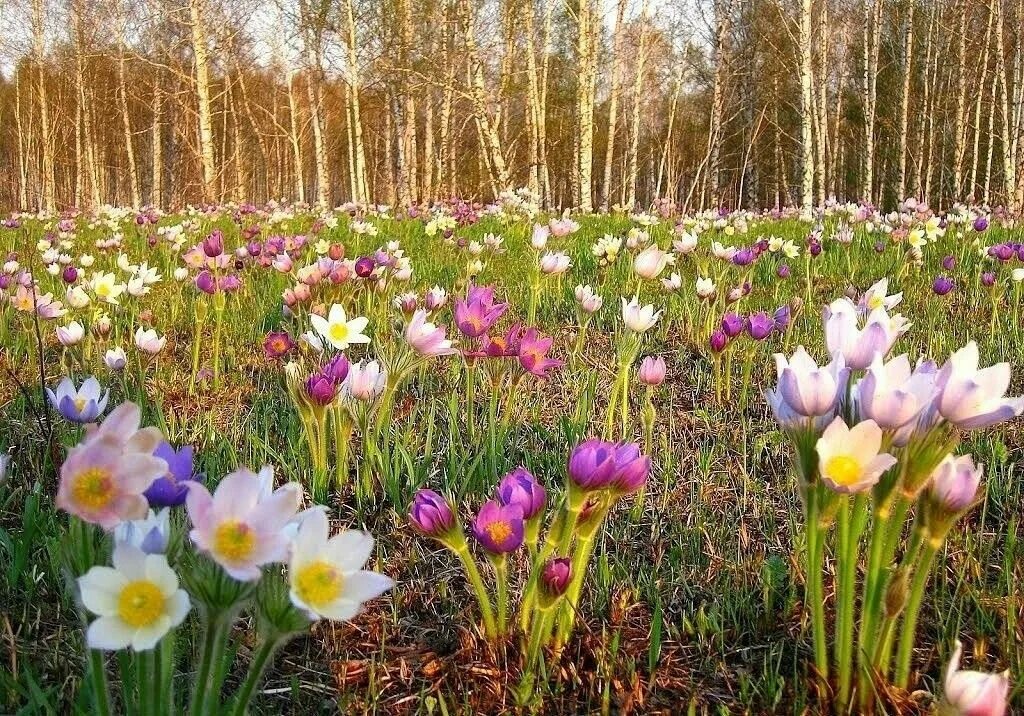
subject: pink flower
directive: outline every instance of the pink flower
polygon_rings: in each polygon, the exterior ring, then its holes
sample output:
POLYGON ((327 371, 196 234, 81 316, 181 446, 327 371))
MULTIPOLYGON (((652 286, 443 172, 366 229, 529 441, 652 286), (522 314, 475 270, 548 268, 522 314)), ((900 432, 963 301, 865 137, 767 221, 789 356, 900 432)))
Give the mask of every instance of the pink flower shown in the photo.
POLYGON ((551 347, 554 338, 541 336, 536 329, 530 328, 522 336, 519 341, 518 356, 520 363, 524 370, 538 377, 545 378, 549 370, 563 365, 562 361, 548 358, 547 354, 551 347))
POLYGON ((301 490, 297 483, 289 483, 270 493, 269 487, 272 479, 272 469, 264 468, 258 476, 244 467, 226 476, 219 484, 213 495, 200 483, 191 483, 186 501, 187 510, 193 526, 189 536, 198 548, 205 552, 233 578, 244 582, 259 579, 262 565, 287 560, 289 541, 286 527, 298 512, 301 490))
POLYGON ((413 315, 405 331, 405 338, 409 345, 419 354, 426 357, 449 355, 458 352, 452 346, 451 341, 446 339, 446 330, 444 326, 437 326, 431 322, 427 321, 427 312, 423 309, 417 309, 413 315))
POLYGON ((992 674, 974 671, 961 671, 959 667, 962 650, 962 644, 958 641, 946 671, 944 685, 944 700, 956 714, 963 716, 1002 716, 1006 713, 1008 696, 1010 688, 1008 671, 1001 674, 992 674))
POLYGON ((165 461, 151 454, 162 438, 156 428, 138 429, 140 414, 137 406, 127 402, 115 409, 99 427, 89 430, 81 443, 70 450, 61 470, 56 502, 57 507, 86 521, 110 531, 123 521, 143 518, 148 511, 148 502, 143 494, 155 480, 163 476, 168 469, 165 461))
POLYGON ((664 359, 660 357, 647 356, 641 362, 638 374, 639 380, 646 385, 653 386, 660 385, 666 378, 667 367, 664 359))

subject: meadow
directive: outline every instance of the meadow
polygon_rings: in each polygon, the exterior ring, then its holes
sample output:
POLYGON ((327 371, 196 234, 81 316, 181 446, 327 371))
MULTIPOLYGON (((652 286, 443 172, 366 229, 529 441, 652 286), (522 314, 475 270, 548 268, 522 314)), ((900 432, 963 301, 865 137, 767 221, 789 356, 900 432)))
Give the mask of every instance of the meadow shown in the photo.
POLYGON ((94 214, 11 215, 0 228, 0 452, 9 446, 0 495, 1 712, 99 713, 103 687, 115 713, 325 712, 398 714, 597 713, 995 713, 1024 711, 1024 619, 1020 403, 1001 396, 1022 394, 1024 234, 1009 217, 961 205, 941 215, 910 201, 891 214, 850 203, 815 210, 681 214, 666 204, 638 214, 548 216, 520 192, 488 206, 456 201, 406 212, 350 204, 328 211, 300 205, 224 205, 170 212, 105 208, 94 214), (282 526, 266 528, 279 556, 242 568, 229 559, 196 488, 181 488, 189 503, 135 529, 134 550, 167 555, 194 607, 147 644, 88 649, 84 628, 99 615, 80 576, 109 562, 114 543, 134 540, 122 523, 146 514, 138 493, 181 466, 182 453, 142 450, 132 469, 154 473, 113 516, 92 510, 69 464, 105 439, 123 451, 132 427, 126 403, 174 449, 192 446, 194 461, 183 470, 225 501, 295 500, 280 522, 295 523, 296 545, 322 530, 366 530, 376 543, 348 548, 368 557, 337 583, 366 585, 352 612, 317 608, 320 586, 302 582, 298 547, 283 548, 282 526), (873 452, 897 455, 865 484, 849 482, 820 444, 833 417, 852 426, 872 410, 859 383, 880 377, 871 325, 889 334, 878 354, 932 357, 938 367, 974 340, 980 366, 1011 363, 1009 386, 989 397, 1000 419, 954 418, 938 392, 882 431, 873 452), (935 488, 908 491, 899 523, 871 545, 889 488, 906 485, 918 459, 935 482, 952 441, 979 489, 945 513, 935 488), (774 353, 792 357, 800 345, 822 366, 837 351, 847 370, 824 408, 796 421, 774 353), (966 668, 985 672, 991 710, 970 712, 944 671, 960 639, 966 668), (897 435, 911 421, 944 449, 925 459, 897 435), (892 657, 861 659, 873 645, 870 601, 892 657), (235 470, 273 466, 272 484, 256 496, 256 477, 235 470), (217 488, 230 473, 241 475, 232 494, 217 488), (120 429, 95 429, 117 410, 120 429), (233 592, 221 621, 215 602, 233 592), (78 389, 94 375, 101 393, 78 389), (838 323, 848 304, 853 327, 838 323), (151 551, 138 536, 163 542, 151 551))

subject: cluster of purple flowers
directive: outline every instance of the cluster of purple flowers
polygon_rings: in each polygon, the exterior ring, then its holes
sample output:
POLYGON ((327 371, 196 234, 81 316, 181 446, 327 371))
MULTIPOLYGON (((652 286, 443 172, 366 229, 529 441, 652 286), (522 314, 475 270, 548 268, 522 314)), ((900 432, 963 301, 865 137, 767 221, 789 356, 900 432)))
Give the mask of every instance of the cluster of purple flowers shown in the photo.
POLYGON ((709 342, 711 349, 716 353, 722 352, 728 345, 731 340, 739 337, 745 333, 755 340, 760 341, 767 339, 773 332, 785 330, 791 321, 791 307, 786 304, 778 308, 772 315, 762 311, 753 313, 746 317, 733 312, 728 313, 723 316, 719 329, 715 330, 710 337, 709 342))
POLYGON ((320 370, 313 373, 306 379, 305 386, 306 395, 313 404, 324 407, 334 401, 340 387, 347 377, 350 369, 350 364, 346 357, 339 353, 333 358, 320 370))

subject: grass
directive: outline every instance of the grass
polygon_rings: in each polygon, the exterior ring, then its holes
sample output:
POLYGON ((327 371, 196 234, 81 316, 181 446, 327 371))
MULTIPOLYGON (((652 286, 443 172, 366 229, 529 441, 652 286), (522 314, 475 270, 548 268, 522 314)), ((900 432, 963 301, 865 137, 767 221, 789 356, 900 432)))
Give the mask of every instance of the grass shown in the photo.
MULTIPOLYGON (((884 275, 905 295, 900 311, 915 323, 896 350, 943 359, 970 338, 978 341, 984 363, 1018 359, 1024 344, 1009 267, 994 265, 1004 290, 992 330, 992 302, 978 275, 993 266, 972 247, 973 232, 925 247, 923 267, 910 266, 899 244, 876 254, 873 237, 858 230, 849 263, 844 248, 830 240, 812 265, 811 298, 797 313, 791 333, 758 344, 747 338, 735 345, 733 400, 716 403, 703 325, 712 310, 693 295, 694 277, 710 270, 721 290, 741 282, 744 270, 711 258, 706 234, 696 255, 679 260, 684 288, 668 297, 654 284, 643 285, 641 297, 667 309, 644 353, 665 356, 670 378, 655 394, 654 471, 642 504, 624 500, 610 517, 588 576, 581 629, 543 681, 543 713, 817 713, 812 683, 809 626, 804 618, 801 513, 787 446, 759 394, 775 380, 771 353, 804 344, 816 356, 825 357, 817 308, 852 287, 862 290, 884 275), (939 272, 953 276, 958 287, 943 298, 930 287, 939 272), (743 363, 751 365, 750 401, 742 407, 738 399, 743 363), (958 259, 951 273, 938 264, 949 253, 958 259)), ((555 356, 565 360, 575 338, 574 286, 590 282, 605 297, 579 361, 555 372, 549 381, 522 383, 523 407, 498 450, 483 450, 467 441, 459 362, 441 361, 407 385, 392 428, 394 447, 373 497, 331 493, 332 516, 345 525, 365 527, 378 539, 374 568, 391 575, 400 585, 350 624, 321 623, 281 653, 254 705, 259 713, 473 714, 513 712, 519 646, 494 651, 482 641, 468 605, 473 602, 454 557, 411 533, 403 514, 417 487, 427 486, 456 494, 468 516, 506 471, 523 463, 551 489, 562 485, 567 454, 578 437, 600 432, 612 380, 619 296, 636 290, 627 251, 612 268, 599 269, 589 246, 605 232, 623 236, 633 224, 626 217, 585 217, 579 232, 554 244, 571 254, 574 266, 563 280, 546 278, 537 323, 555 339, 555 356), (589 416, 585 409, 590 385, 596 398, 589 416)), ((45 415, 39 387, 40 358, 47 385, 54 385, 70 364, 45 323, 40 357, 31 320, 0 306, 0 443, 14 448, 12 474, 0 496, 0 712, 63 713, 88 708, 81 682, 81 628, 53 555, 67 518, 53 509, 57 464, 77 433, 52 413, 45 415)), ((141 400, 147 423, 160 425, 172 442, 194 444, 202 471, 214 482, 237 465, 274 464, 281 479, 310 480, 310 465, 279 367, 262 358, 264 333, 284 325, 280 297, 289 280, 272 270, 246 268, 242 293, 229 299, 224 330, 225 384, 188 394, 195 288, 169 278, 178 261, 167 242, 148 249, 144 230, 125 227, 124 253, 159 267, 165 279, 151 294, 110 311, 117 343, 128 349, 139 312, 148 308, 169 345, 140 382, 129 370, 110 401, 141 400)), ((920 688, 933 692, 954 638, 964 639, 976 668, 1024 673, 1024 563, 1019 539, 1024 489, 1016 469, 1023 445, 1019 421, 973 435, 965 446, 986 466, 986 501, 951 532, 928 591, 915 662, 920 688)), ((378 237, 350 234, 346 219, 321 233, 354 257, 394 238, 413 260, 415 290, 437 285, 461 292, 467 255, 425 234, 422 222, 375 219, 378 237)), ((503 234, 505 253, 488 259, 479 282, 496 284, 523 318, 531 263, 530 224, 486 217, 456 235, 479 240, 488 232, 503 234)), ((776 279, 776 254, 758 260, 748 278, 753 289, 736 307, 745 314, 808 295, 804 257, 791 261, 792 278, 776 279)), ((37 267, 42 224, 32 221, 18 231, 0 229, 0 253, 17 249, 22 265, 37 267)), ((731 241, 741 245, 768 233, 793 239, 803 248, 808 225, 789 220, 762 220, 731 241)), ((226 216, 201 219, 190 235, 196 242, 216 223, 237 246, 238 227, 226 216)), ((256 643, 250 628, 235 633, 237 683, 256 643)), ((892 713, 924 711, 928 699, 918 692, 891 694, 892 713)), ((188 626, 178 638, 179 693, 189 684, 188 626)), ((100 230, 82 229, 75 251, 96 253, 98 267, 114 260, 91 247, 100 230)), ((307 232, 313 218, 299 214, 266 234, 307 232)), ((1019 238, 1019 232, 994 228, 982 237, 988 243, 1019 238)), ((80 376, 105 374, 96 351, 80 376)), ((633 389, 633 427, 638 438, 641 391, 633 389)), ((662 223, 651 235, 667 247, 670 226, 662 223)), ((375 341, 386 341, 387 322, 374 320, 375 341)), ((1024 708, 1024 692, 1018 683, 1011 710, 1024 708)), ((36 269, 46 292, 60 283, 36 269)), ((204 366, 210 359, 208 323, 203 336, 204 366)), ((1024 392, 1019 369, 1010 392, 1024 392)))

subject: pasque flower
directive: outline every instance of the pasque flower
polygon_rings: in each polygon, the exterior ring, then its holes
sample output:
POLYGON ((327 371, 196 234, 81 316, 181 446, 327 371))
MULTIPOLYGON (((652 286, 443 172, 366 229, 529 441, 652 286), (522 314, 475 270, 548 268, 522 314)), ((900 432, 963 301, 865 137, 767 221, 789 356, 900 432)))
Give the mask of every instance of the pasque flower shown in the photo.
POLYGON ((1009 671, 995 674, 973 671, 959 670, 963 647, 958 639, 945 673, 943 702, 959 716, 1002 716, 1006 713, 1010 687, 1009 671))
POLYGON ((935 365, 929 361, 921 364, 912 372, 908 356, 904 354, 883 363, 882 355, 876 355, 862 380, 858 382, 856 390, 858 407, 863 417, 872 419, 882 428, 888 430, 899 428, 917 416, 933 400, 936 375, 935 365))
POLYGON ((85 330, 81 323, 77 321, 73 321, 66 326, 57 326, 56 331, 57 337, 62 346, 69 347, 76 345, 84 338, 85 330))
POLYGON ((497 491, 498 500, 505 506, 514 505, 519 506, 522 512, 523 519, 529 520, 540 514, 544 509, 546 498, 546 491, 529 471, 522 467, 519 467, 504 476, 499 484, 497 491))
POLYGON ((598 439, 589 439, 577 445, 571 453, 568 465, 568 474, 573 483, 586 490, 599 489, 605 487, 610 483, 616 472, 615 445, 598 439))
POLYGON ((849 428, 841 417, 836 417, 817 441, 816 448, 819 460, 819 470, 823 483, 834 491, 842 493, 858 493, 869 489, 877 483, 883 473, 897 463, 896 458, 887 453, 879 454, 882 438, 882 429, 872 420, 865 420, 849 428))
POLYGON ((343 385, 343 389, 346 394, 354 399, 366 402, 370 401, 377 397, 384 389, 387 377, 385 372, 377 361, 362 362, 350 366, 349 374, 343 385))
POLYGON ((738 314, 730 312, 724 315, 720 322, 721 329, 727 337, 734 338, 742 333, 745 325, 744 319, 738 314))
POLYGON ((517 356, 523 369, 531 374, 542 378, 546 377, 549 370, 562 366, 563 362, 556 359, 547 358, 547 354, 553 344, 553 337, 542 337, 535 328, 530 328, 518 338, 517 356))
MULTIPOLYGON (((263 564, 286 561, 289 544, 285 528, 298 511, 301 489, 297 483, 289 483, 272 492, 266 488, 267 480, 245 468, 241 468, 221 479, 212 496, 203 484, 191 482, 185 504, 193 526, 190 537, 198 549, 209 554, 230 576, 241 581, 258 580, 263 564)), ((265 468, 261 475, 273 477, 270 468, 265 468)))
POLYGON ((154 456, 165 461, 167 465, 167 471, 152 483, 144 493, 150 507, 170 507, 179 506, 185 503, 190 483, 199 480, 202 476, 195 473, 193 448, 187 444, 176 451, 170 443, 163 441, 153 452, 154 456))
POLYGON ((409 521, 415 529, 426 536, 436 538, 441 538, 451 531, 456 524, 454 515, 450 505, 445 498, 433 490, 425 489, 419 489, 415 496, 409 511, 409 521))
POLYGON ((284 357, 296 347, 295 343, 286 331, 271 331, 266 336, 263 343, 264 353, 268 359, 276 360, 284 357))
POLYGON ((166 344, 166 337, 160 337, 154 329, 145 329, 141 326, 136 330, 134 338, 137 348, 148 355, 156 355, 162 351, 166 344))
POLYGON ((557 557, 550 560, 545 564, 541 574, 541 582, 546 592, 553 597, 557 597, 561 596, 566 592, 571 580, 571 563, 569 559, 564 557, 557 557))
POLYGON ((974 503, 983 472, 983 466, 974 464, 973 458, 969 455, 955 456, 951 454, 945 457, 932 473, 929 491, 932 501, 948 513, 957 514, 965 510, 974 503))
POLYGON ((427 320, 427 312, 423 309, 417 309, 413 315, 405 331, 406 342, 418 353, 423 356, 432 357, 454 354, 458 351, 452 346, 452 342, 446 339, 446 330, 444 326, 438 326, 427 320))
POLYGON ((636 274, 640 277, 647 280, 652 280, 658 277, 669 263, 671 258, 669 254, 661 249, 655 244, 652 244, 636 255, 633 267, 636 274))
POLYGON ((794 413, 807 417, 815 417, 827 414, 833 411, 845 385, 848 374, 842 355, 837 353, 828 365, 820 367, 800 345, 789 360, 782 354, 775 354, 778 384, 776 392, 778 396, 794 413))
POLYGON ((340 621, 349 620, 357 615, 365 602, 377 597, 394 587, 394 581, 385 575, 362 569, 373 549, 375 539, 367 533, 354 530, 344 530, 329 537, 329 522, 324 510, 312 510, 303 519, 291 547, 289 566, 290 596, 292 603, 313 619, 325 618, 340 621))
POLYGON ((499 555, 509 553, 520 547, 523 543, 525 532, 524 515, 520 505, 503 505, 499 500, 490 500, 482 506, 472 526, 474 536, 484 549, 490 553, 499 555))
POLYGON ((494 303, 494 287, 479 287, 474 285, 469 288, 466 299, 457 301, 455 307, 454 313, 456 325, 461 332, 468 337, 475 338, 487 333, 508 308, 508 303, 494 303))
POLYGON ((109 391, 104 391, 95 377, 87 378, 77 390, 71 378, 65 377, 54 390, 47 387, 46 392, 52 406, 68 420, 77 423, 93 423, 105 409, 109 398, 109 391))
POLYGON ((124 350, 119 347, 106 350, 104 357, 104 363, 109 370, 114 371, 119 371, 125 368, 127 357, 124 350))
POLYGON ((326 319, 315 314, 310 314, 310 321, 314 329, 320 336, 338 350, 344 350, 352 344, 370 344, 370 338, 362 333, 370 321, 365 317, 347 318, 344 308, 341 304, 333 304, 326 319))
POLYGON ((643 384, 651 386, 657 386, 664 382, 666 376, 667 368, 663 357, 647 356, 641 361, 638 373, 638 378, 643 384))
POLYGON ((601 296, 595 293, 592 287, 588 285, 578 285, 575 290, 575 295, 577 302, 584 313, 592 314, 599 310, 603 304, 603 300, 601 296))
POLYGON ((632 298, 628 303, 624 296, 621 300, 622 306, 622 318, 624 323, 628 329, 636 333, 644 333, 656 324, 662 313, 661 311, 655 312, 653 305, 646 305, 641 308, 637 297, 632 298))
POLYGON ((749 316, 746 322, 746 329, 751 338, 755 340, 763 340, 769 336, 775 328, 775 323, 773 319, 764 312, 757 312, 749 316))
POLYGON ((936 383, 939 388, 938 409, 941 415, 959 428, 967 430, 988 427, 1020 414, 1024 409, 1024 397, 1004 397, 1010 381, 1010 367, 1008 363, 1001 363, 982 369, 978 369, 979 357, 977 344, 973 341, 952 354, 940 370, 936 383))
POLYGON ((77 580, 83 606, 99 617, 89 625, 86 636, 87 645, 92 649, 119 650, 131 646, 134 651, 145 651, 153 648, 168 631, 181 623, 190 609, 189 596, 179 586, 179 579, 162 554, 147 554, 135 546, 124 542, 116 544, 112 558, 113 567, 95 566, 77 580))
POLYGON ((150 509, 145 517, 135 520, 128 520, 119 524, 114 530, 114 542, 126 542, 148 554, 162 554, 166 552, 170 536, 170 508, 164 507, 158 513, 150 509))

